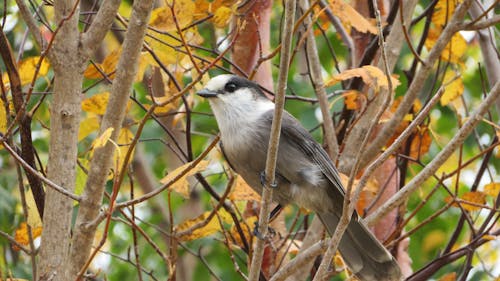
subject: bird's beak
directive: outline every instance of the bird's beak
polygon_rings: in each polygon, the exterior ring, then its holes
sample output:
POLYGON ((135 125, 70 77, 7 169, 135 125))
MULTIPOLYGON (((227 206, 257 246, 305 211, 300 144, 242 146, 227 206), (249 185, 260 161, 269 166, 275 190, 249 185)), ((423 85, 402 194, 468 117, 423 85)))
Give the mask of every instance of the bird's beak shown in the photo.
POLYGON ((205 98, 210 98, 215 97, 217 96, 217 92, 211 91, 205 88, 197 92, 198 95, 205 98))

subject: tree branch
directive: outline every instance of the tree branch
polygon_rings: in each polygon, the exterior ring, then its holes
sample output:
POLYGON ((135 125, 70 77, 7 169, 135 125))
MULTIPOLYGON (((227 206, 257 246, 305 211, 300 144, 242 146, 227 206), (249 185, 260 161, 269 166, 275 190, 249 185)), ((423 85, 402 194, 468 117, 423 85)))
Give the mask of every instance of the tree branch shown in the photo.
POLYGON ((415 77, 399 106, 393 116, 385 125, 366 150, 362 164, 363 164, 371 160, 380 150, 386 143, 388 139, 392 136, 406 114, 412 106, 420 91, 425 84, 424 82, 431 70, 434 64, 454 34, 458 31, 457 27, 459 27, 468 9, 471 4, 472 0, 464 0, 457 8, 451 19, 447 25, 443 30, 440 36, 431 50, 428 56, 415 77))
POLYGON ((16 0, 17 5, 21 14, 29 29, 36 42, 40 48, 44 49, 46 45, 46 42, 41 33, 39 30, 37 23, 35 19, 30 12, 28 7, 26 5, 23 0, 16 0))
POLYGON ((264 239, 257 239, 250 267, 249 276, 249 281, 254 281, 258 280, 260 273, 264 251, 265 240, 268 230, 268 224, 272 194, 271 186, 275 181, 275 172, 277 160, 277 155, 281 129, 281 122, 285 100, 285 94, 287 86, 287 81, 291 51, 291 47, 295 14, 296 0, 285 0, 285 7, 284 22, 282 34, 282 44, 280 61, 278 82, 275 99, 275 109, 272 123, 266 162, 265 177, 266 182, 262 192, 261 207, 259 215, 259 225, 258 230, 262 235, 264 239))
POLYGON ((87 31, 82 35, 82 44, 85 52, 89 56, 97 49, 112 25, 114 19, 121 2, 120 0, 105 0, 102 4, 97 13, 91 25, 87 31))
POLYGON ((386 215, 389 211, 403 203, 406 199, 430 177, 434 174, 439 167, 447 160, 456 149, 459 146, 464 142, 466 138, 480 121, 493 102, 500 96, 500 82, 497 82, 489 94, 472 114, 462 127, 452 139, 434 159, 416 176, 405 185, 402 189, 371 215, 367 217, 365 221, 369 225, 373 225, 382 217, 386 215))
MULTIPOLYGON (((123 45, 111 91, 109 102, 101 124, 100 135, 109 128, 114 128, 110 140, 115 141, 119 134, 124 118, 129 95, 138 67, 138 60, 147 28, 147 24, 152 8, 152 0, 134 1, 132 14, 123 45)), ((88 177, 77 216, 67 268, 68 272, 68 278, 74 278, 85 264, 89 256, 96 229, 96 227, 89 224, 97 218, 101 204, 107 175, 112 163, 115 147, 110 141, 103 147, 95 149, 90 165, 88 177)))
MULTIPOLYGON (((337 157, 339 149, 335 131, 333 120, 330 113, 328 100, 321 73, 321 66, 313 30, 311 16, 309 15, 303 20, 307 30, 306 41, 306 52, 308 60, 311 80, 318 99, 322 115, 324 135, 324 142, 326 145, 326 150, 334 163, 337 157)), ((309 4, 308 0, 300 0, 299 4, 302 10, 306 12, 309 8, 309 4)))

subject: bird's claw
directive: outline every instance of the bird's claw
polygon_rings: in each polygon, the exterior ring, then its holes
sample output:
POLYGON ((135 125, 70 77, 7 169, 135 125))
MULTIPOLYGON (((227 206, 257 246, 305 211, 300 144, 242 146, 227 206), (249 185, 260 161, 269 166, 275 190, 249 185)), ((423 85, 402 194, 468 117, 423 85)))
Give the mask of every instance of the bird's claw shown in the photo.
MULTIPOLYGON (((258 222, 255 222, 254 225, 253 233, 258 239, 263 240, 265 239, 264 235, 258 230, 259 226, 258 222)), ((268 228, 268 236, 273 236, 277 233, 276 232, 273 228, 269 227, 268 228)))
MULTIPOLYGON (((262 171, 260 174, 260 178, 261 184, 262 186, 266 186, 267 181, 266 179, 266 175, 265 171, 262 171)), ((272 188, 277 188, 277 184, 275 179, 275 181, 269 185, 272 188)))

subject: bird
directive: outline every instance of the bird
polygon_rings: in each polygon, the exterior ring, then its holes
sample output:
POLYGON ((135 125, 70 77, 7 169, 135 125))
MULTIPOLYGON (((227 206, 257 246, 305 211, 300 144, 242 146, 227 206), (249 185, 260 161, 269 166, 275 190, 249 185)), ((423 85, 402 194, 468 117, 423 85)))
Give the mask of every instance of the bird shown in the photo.
MULTIPOLYGON (((223 74, 211 78, 196 94, 208 100, 220 131, 220 147, 225 158, 231 168, 236 172, 257 192, 261 195, 269 140, 275 105, 264 93, 258 84, 238 75, 223 74)), ((282 116, 281 136, 279 141, 273 198, 280 206, 291 204, 314 211, 319 217, 331 236, 334 232, 341 216, 345 192, 337 170, 325 150, 297 120, 285 110, 282 116)), ((382 280, 402 280, 400 267, 395 259, 365 226, 364 226, 355 212, 338 246, 340 253, 348 267, 355 276, 363 281, 382 280)))

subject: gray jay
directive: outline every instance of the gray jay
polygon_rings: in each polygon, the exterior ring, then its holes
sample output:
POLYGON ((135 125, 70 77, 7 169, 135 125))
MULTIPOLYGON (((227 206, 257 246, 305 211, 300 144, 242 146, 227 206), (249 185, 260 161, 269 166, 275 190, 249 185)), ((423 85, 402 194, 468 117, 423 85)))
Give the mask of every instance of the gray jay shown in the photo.
MULTIPOLYGON (((254 189, 260 194, 262 190, 262 174, 265 169, 270 130, 274 112, 274 103, 267 98, 257 84, 236 75, 220 75, 211 79, 197 94, 208 99, 218 124, 221 136, 221 148, 226 159, 232 168, 254 189)), ((282 206, 292 202, 317 214, 331 235, 334 231, 341 215, 345 193, 337 171, 324 149, 295 118, 285 111, 283 115, 275 178, 277 186, 273 191, 273 199, 282 206)), ((401 280, 400 268, 394 258, 360 221, 355 213, 339 244, 339 251, 354 275, 363 280, 401 280)))

